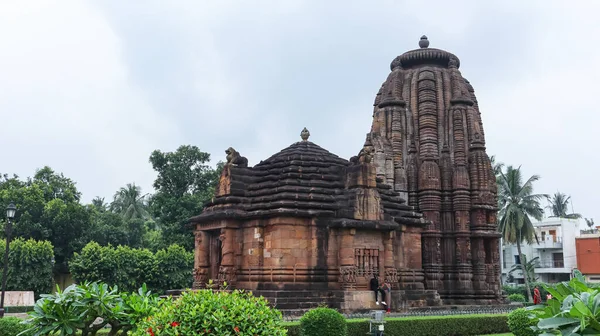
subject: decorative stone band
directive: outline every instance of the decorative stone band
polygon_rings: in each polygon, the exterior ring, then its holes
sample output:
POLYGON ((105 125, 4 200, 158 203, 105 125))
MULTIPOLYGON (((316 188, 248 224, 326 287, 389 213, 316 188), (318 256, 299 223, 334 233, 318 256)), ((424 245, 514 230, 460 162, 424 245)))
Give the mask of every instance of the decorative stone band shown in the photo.
POLYGON ((449 52, 443 50, 432 48, 422 48, 409 51, 395 58, 390 65, 392 72, 396 67, 408 68, 420 65, 438 65, 448 67, 450 60, 454 58, 457 62, 456 67, 460 67, 460 62, 457 56, 449 52))

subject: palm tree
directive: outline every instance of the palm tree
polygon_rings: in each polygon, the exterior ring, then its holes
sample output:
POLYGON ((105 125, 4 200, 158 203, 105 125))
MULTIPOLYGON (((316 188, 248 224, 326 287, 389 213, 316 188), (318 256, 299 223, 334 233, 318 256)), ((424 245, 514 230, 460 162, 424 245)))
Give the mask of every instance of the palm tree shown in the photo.
POLYGON ((520 264, 514 264, 508 274, 512 274, 514 272, 519 270, 523 272, 523 268, 527 274, 527 278, 532 281, 537 281, 537 277, 535 275, 535 269, 537 262, 539 259, 539 257, 536 257, 528 261, 526 257, 527 256, 523 254, 520 258, 520 264))
POLYGON ((552 197, 547 197, 549 204, 547 208, 551 210, 552 214, 553 215, 549 217, 554 217, 572 219, 577 219, 582 217, 581 214, 575 213, 571 213, 567 214, 569 202, 571 197, 564 194, 560 192, 556 192, 552 197))
POLYGON ((92 200, 91 205, 97 209, 98 211, 103 212, 108 208, 108 206, 105 202, 105 199, 98 196, 93 199, 92 200))
POLYGON ((593 218, 587 219, 589 218, 585 218, 586 223, 589 228, 590 228, 591 230, 594 225, 594 220, 593 218))
POLYGON ((146 219, 151 218, 147 209, 146 195, 142 195, 141 187, 135 185, 135 184, 128 184, 115 193, 113 201, 110 206, 111 211, 121 214, 123 218, 127 220, 135 218, 146 219))
POLYGON ((504 166, 504 163, 500 162, 496 162, 496 161, 495 155, 490 156, 490 157, 491 164, 494 172, 494 174, 497 178, 501 176, 500 175, 504 166))
MULTIPOLYGON (((517 245, 518 255, 522 255, 521 245, 524 241, 531 245, 534 241, 539 242, 530 217, 540 220, 543 218, 543 210, 539 203, 547 195, 539 194, 533 194, 533 183, 541 178, 537 175, 532 175, 524 184, 521 173, 520 167, 515 169, 511 166, 507 166, 506 173, 501 172, 499 182, 499 203, 500 207, 499 218, 499 229, 507 243, 512 243, 517 245)), ((523 273, 529 300, 532 301, 532 297, 530 289, 528 275, 522 262, 521 267, 523 273)))

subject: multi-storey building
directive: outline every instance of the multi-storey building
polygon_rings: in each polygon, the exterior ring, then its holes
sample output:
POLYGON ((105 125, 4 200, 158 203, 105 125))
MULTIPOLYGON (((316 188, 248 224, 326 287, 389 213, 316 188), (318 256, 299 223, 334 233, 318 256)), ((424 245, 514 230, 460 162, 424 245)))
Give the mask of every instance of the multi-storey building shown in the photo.
POLYGON ((586 278, 587 281, 599 283, 600 281, 600 226, 586 229, 580 231, 580 236, 576 238, 576 246, 577 262, 578 268, 586 278))
MULTIPOLYGON (((535 222, 534 225, 539 241, 532 244, 522 244, 522 253, 526 256, 528 261, 538 258, 535 263, 535 275, 538 281, 550 283, 569 280, 573 272, 578 266, 577 259, 576 238, 580 236, 584 227, 588 227, 581 220, 560 218, 549 218, 539 222, 535 222)), ((512 278, 508 274, 515 264, 520 264, 521 260, 515 244, 502 244, 502 277, 504 284, 509 280, 514 280, 511 282, 523 283, 523 275, 521 271, 511 272, 512 278)))

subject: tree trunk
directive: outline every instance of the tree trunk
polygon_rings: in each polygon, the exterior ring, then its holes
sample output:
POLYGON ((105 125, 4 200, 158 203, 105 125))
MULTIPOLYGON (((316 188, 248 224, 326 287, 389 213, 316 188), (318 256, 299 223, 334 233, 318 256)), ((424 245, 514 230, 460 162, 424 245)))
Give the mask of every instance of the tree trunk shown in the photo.
POLYGON ((522 257, 523 255, 521 251, 521 245, 520 241, 517 241, 517 247, 519 258, 520 264, 524 279, 525 285, 525 286, 527 293, 528 301, 533 303, 533 299, 529 283, 528 275, 523 262, 522 257))

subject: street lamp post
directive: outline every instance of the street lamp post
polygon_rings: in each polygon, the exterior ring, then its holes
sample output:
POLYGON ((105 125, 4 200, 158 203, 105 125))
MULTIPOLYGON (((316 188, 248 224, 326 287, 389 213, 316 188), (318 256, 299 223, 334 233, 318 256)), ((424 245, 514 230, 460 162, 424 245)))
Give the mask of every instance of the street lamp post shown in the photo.
POLYGON ((12 227, 12 221, 14 218, 16 213, 16 209, 15 205, 11 202, 8 206, 6 210, 7 223, 6 226, 6 243, 4 257, 4 266, 3 275, 2 290, 0 300, 0 318, 3 318, 5 313, 4 304, 4 300, 5 296, 8 273, 8 265, 9 247, 11 235, 12 227))

